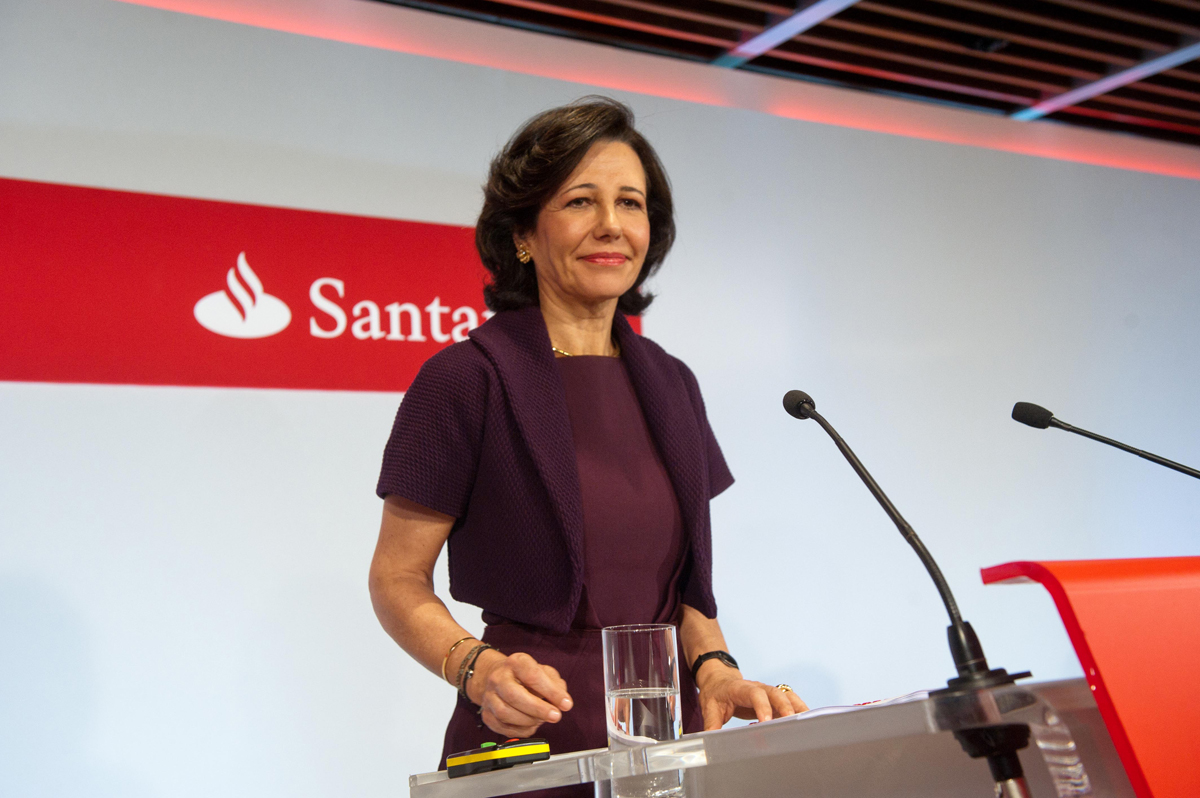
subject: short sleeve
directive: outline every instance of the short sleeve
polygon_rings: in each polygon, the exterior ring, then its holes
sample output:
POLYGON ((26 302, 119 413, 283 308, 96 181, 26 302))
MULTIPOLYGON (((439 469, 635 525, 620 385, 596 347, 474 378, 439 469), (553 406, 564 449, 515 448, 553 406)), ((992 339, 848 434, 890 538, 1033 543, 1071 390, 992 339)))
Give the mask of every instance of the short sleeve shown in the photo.
POLYGON ((718 443, 706 419, 703 426, 706 439, 706 446, 709 469, 710 499, 722 493, 734 483, 734 478, 728 467, 718 443))
POLYGON ((441 351, 424 364, 401 402, 384 453, 376 493, 380 498, 397 495, 434 510, 459 518, 465 515, 479 463, 489 387, 484 358, 470 341, 464 341, 441 351))
POLYGON ((692 405, 695 410, 704 440, 705 452, 707 460, 710 491, 709 498, 714 498, 730 487, 735 482, 707 418, 705 406, 696 377, 690 369, 681 361, 676 360, 682 372, 692 405))

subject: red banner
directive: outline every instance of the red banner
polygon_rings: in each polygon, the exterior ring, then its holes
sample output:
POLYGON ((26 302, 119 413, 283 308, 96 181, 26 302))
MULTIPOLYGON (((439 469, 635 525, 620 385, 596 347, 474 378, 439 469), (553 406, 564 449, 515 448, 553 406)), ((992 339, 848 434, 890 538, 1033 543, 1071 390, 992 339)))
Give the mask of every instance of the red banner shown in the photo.
POLYGON ((404 391, 425 359, 485 320, 481 288, 484 276, 469 228, 0 179, 0 252, 5 274, 0 290, 0 380, 392 391, 404 391))

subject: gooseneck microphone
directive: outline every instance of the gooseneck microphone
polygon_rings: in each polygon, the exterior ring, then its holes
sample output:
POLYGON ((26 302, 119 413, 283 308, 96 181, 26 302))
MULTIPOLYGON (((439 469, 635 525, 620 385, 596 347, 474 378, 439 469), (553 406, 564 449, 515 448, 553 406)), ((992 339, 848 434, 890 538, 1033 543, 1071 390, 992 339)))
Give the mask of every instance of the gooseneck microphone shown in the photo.
MULTIPOLYGON (((1008 684, 1031 675, 1028 671, 1010 675, 1004 668, 990 669, 981 645, 970 623, 963 620, 951 590, 940 569, 915 531, 892 503, 845 441, 822 415, 816 411, 814 401, 805 391, 793 390, 785 394, 782 405, 790 415, 798 419, 813 419, 824 429, 922 562, 937 588, 950 620, 948 629, 949 647, 959 676, 949 679, 948 686, 931 694, 965 692, 1008 684)), ((1028 789, 1016 751, 1028 745, 1029 728, 1019 723, 955 731, 955 737, 971 757, 987 757, 999 796, 1029 796, 1028 789)))
POLYGON ((1103 436, 1073 426, 1055 418, 1052 412, 1038 405, 1026 402, 1017 402, 1012 409, 1012 418, 1019 422, 1038 429, 1053 427, 1077 434, 1109 445, 1155 463, 1196 478, 1200 478, 1200 471, 1103 436))
POLYGON ((949 686, 970 689, 1012 682, 1017 676, 1011 676, 1003 669, 989 670, 980 642, 970 624, 963 620, 951 590, 940 569, 913 528, 902 516, 844 440, 824 417, 815 410, 815 402, 804 391, 793 390, 784 395, 783 402, 785 410, 796 419, 813 419, 825 430, 922 562, 937 588, 950 620, 948 631, 950 650, 959 675, 949 681, 949 686))

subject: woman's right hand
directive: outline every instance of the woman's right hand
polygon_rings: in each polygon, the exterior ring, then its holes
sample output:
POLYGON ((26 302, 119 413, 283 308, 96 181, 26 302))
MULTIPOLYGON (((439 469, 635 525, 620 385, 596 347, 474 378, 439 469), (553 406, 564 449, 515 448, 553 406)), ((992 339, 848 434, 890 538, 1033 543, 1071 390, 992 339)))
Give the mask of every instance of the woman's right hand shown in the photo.
POLYGON ((562 718, 562 713, 571 709, 573 704, 565 682, 553 667, 540 664, 529 654, 517 653, 506 656, 497 650, 487 650, 479 657, 474 674, 466 686, 467 697, 482 708, 481 717, 486 726, 501 735, 521 738, 533 736, 543 722, 556 723, 562 718))

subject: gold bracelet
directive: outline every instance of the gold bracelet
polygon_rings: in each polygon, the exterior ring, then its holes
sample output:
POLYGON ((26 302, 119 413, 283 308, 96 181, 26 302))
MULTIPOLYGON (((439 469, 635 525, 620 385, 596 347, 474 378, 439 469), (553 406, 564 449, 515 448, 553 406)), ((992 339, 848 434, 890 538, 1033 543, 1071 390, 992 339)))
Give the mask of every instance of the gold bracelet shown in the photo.
POLYGON ((449 681, 446 671, 448 660, 458 646, 467 641, 473 639, 473 635, 469 635, 454 643, 450 648, 443 660, 441 668, 441 674, 444 681, 449 682, 449 681))

